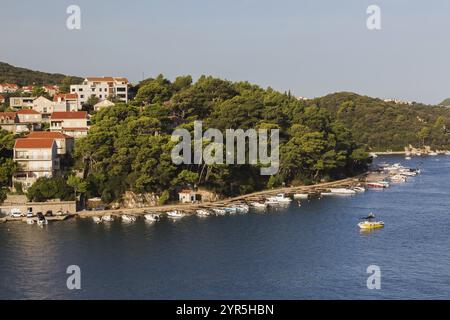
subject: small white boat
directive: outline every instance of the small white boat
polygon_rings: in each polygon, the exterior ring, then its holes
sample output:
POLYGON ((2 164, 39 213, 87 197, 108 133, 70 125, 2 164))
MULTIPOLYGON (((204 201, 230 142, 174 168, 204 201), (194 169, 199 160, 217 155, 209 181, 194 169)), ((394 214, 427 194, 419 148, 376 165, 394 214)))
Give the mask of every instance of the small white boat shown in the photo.
POLYGON ((92 221, 93 219, 94 223, 98 224, 102 222, 102 219, 100 217, 96 216, 94 216, 93 218, 92 216, 92 221))
POLYGON ((35 220, 31 218, 28 218, 27 217, 26 222, 28 225, 33 225, 35 222, 35 220))
POLYGON ((450 155, 450 151, 447 151, 443 154, 447 155, 450 155))
POLYGON ((363 187, 362 187, 357 186, 353 187, 353 190, 358 193, 361 193, 366 191, 367 190, 363 187))
POLYGON ((409 156, 406 156, 405 159, 406 160, 410 160, 413 159, 409 156))
POLYGON ((237 213, 248 213, 249 211, 249 206, 245 204, 239 204, 234 206, 236 209, 237 213))
POLYGON ((369 188, 379 189, 383 189, 389 187, 389 183, 383 181, 380 181, 376 182, 370 182, 365 185, 369 188))
POLYGON ((134 222, 136 221, 136 217, 131 215, 122 215, 122 221, 125 222, 134 222))
POLYGON ((432 156, 436 156, 439 154, 436 152, 431 152, 427 155, 432 156))
POLYGON ((281 203, 289 203, 293 200, 288 197, 286 197, 284 193, 280 193, 275 196, 267 198, 268 201, 271 201, 281 203))
POLYGON ((356 191, 351 189, 345 188, 331 188, 330 191, 332 194, 345 195, 355 194, 356 192, 356 191))
POLYGON ((293 198, 296 199, 308 199, 309 195, 310 194, 304 193, 297 193, 293 195, 293 198))
POLYGON ((149 214, 145 214, 144 217, 147 222, 156 222, 160 220, 160 216, 158 214, 150 213, 149 214))
POLYGON ((268 206, 268 204, 266 203, 255 202, 251 202, 250 205, 252 208, 257 209, 266 209, 268 206))
POLYGON ((167 212, 167 217, 174 219, 178 219, 183 217, 186 216, 182 213, 176 210, 172 211, 167 212))
POLYGON ((102 221, 109 222, 115 221, 114 220, 114 218, 110 215, 106 215, 102 217, 102 221))
POLYGON ((407 180, 406 176, 400 175, 402 174, 399 174, 395 175, 391 177, 390 176, 390 180, 394 183, 402 183, 407 181, 407 180))
POLYGON ((200 209, 196 210, 197 217, 198 216, 202 216, 202 217, 206 216, 210 216, 210 212, 204 209, 200 209))
POLYGON ((399 174, 405 176, 416 176, 417 174, 417 172, 416 171, 412 171, 409 169, 404 169, 399 171, 399 174))
POLYGON ((238 213, 237 212, 237 208, 235 207, 227 207, 223 209, 227 212, 226 213, 230 214, 230 215, 238 213))
POLYGON ((219 208, 215 208, 211 210, 217 215, 222 216, 220 215, 224 215, 228 212, 224 209, 219 208))

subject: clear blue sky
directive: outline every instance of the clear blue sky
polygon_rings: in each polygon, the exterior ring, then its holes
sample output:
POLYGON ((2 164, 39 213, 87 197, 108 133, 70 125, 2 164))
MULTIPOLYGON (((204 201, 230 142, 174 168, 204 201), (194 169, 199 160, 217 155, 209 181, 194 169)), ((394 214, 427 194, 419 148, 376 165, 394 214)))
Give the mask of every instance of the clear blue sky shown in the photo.
POLYGON ((0 60, 11 64, 49 72, 58 72, 82 76, 97 75, 127 76, 133 82, 141 81, 143 72, 147 78, 162 73, 172 80, 176 75, 191 74, 196 78, 203 73, 233 80, 247 80, 265 87, 270 86, 282 91, 289 90, 300 96, 313 97, 344 90, 385 98, 395 98, 432 103, 436 103, 450 96, 450 1, 391 0, 387 1, 345 0, 339 1, 309 0, 132 0, 126 1, 104 0, 70 0, 10 1, 0 0, 0 23, 1 31, 0 60), (369 4, 378 4, 382 11, 382 31, 369 31, 366 27, 366 9, 369 4), (66 29, 66 7, 71 4, 80 5, 82 12, 82 30, 72 31, 66 29))

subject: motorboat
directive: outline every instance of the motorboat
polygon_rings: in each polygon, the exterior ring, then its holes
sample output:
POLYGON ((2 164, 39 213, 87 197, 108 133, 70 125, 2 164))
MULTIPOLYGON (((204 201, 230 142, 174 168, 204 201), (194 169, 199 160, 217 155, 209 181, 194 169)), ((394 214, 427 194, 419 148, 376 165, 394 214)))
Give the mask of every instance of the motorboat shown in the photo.
POLYGON ((409 156, 406 156, 405 159, 406 160, 410 160, 413 159, 409 156))
POLYGON ((391 177, 390 176, 390 180, 394 183, 402 183, 407 181, 407 180, 406 176, 399 174, 397 174, 395 175, 391 177))
POLYGON ((280 193, 275 196, 267 198, 268 201, 274 201, 280 203, 289 203, 293 200, 288 197, 286 197, 284 193, 280 193))
POLYGON ((160 216, 158 214, 152 213, 147 213, 149 214, 145 214, 144 217, 147 222, 156 222, 160 220, 160 216))
POLYGON ((206 216, 210 216, 210 212, 207 210, 203 209, 200 209, 196 210, 197 217, 198 216, 202 216, 202 217, 206 216))
POLYGON ((20 209, 16 208, 12 208, 10 213, 11 217, 15 218, 19 218, 24 216, 20 209))
POLYGON ((236 209, 237 213, 248 213, 249 211, 249 206, 245 204, 239 204, 234 206, 236 209))
POLYGON ((293 195, 293 198, 296 199, 308 199, 309 195, 310 194, 304 193, 297 193, 293 195))
POLYGON ((102 221, 109 222, 115 221, 114 220, 114 218, 110 215, 106 215, 102 216, 102 221))
POLYGON ((33 225, 35 222, 35 220, 31 218, 28 218, 27 217, 26 222, 28 225, 33 225))
POLYGON ((102 219, 100 217, 96 216, 94 216, 93 218, 92 216, 92 221, 93 219, 94 223, 98 224, 102 222, 102 219))
POLYGON ((405 176, 415 176, 419 173, 417 171, 409 169, 403 169, 399 171, 399 174, 405 176))
POLYGON ((135 222, 137 220, 135 216, 129 215, 124 215, 126 214, 122 215, 122 221, 125 222, 135 222))
POLYGON ((231 214, 236 214, 237 212, 237 208, 233 206, 234 207, 227 207, 223 209, 227 212, 226 213, 233 215, 231 214))
POLYGON ((268 206, 268 204, 267 203, 255 202, 251 202, 250 205, 252 208, 257 209, 263 210, 267 208, 268 206))
POLYGON ((366 189, 364 187, 356 186, 354 188, 353 186, 353 190, 358 193, 361 193, 366 191, 366 189))
POLYGON ((330 191, 333 194, 340 194, 345 195, 356 194, 356 191, 351 189, 343 188, 331 188, 330 191))
POLYGON ((176 210, 172 211, 167 212, 167 217, 174 219, 178 219, 183 217, 186 216, 182 213, 176 210))
POLYGON ((38 212, 37 215, 37 224, 40 226, 47 225, 48 223, 47 219, 45 217, 42 212, 38 212))
POLYGON ((222 216, 220 215, 224 215, 228 212, 224 209, 220 208, 215 208, 211 210, 217 215, 222 216))
POLYGON ((366 220, 359 223, 358 222, 358 227, 363 230, 368 230, 372 229, 383 228, 384 226, 384 222, 382 221, 370 221, 366 220))
POLYGON ((365 185, 369 188, 381 189, 389 187, 389 183, 383 181, 379 181, 377 182, 370 182, 365 185))
POLYGON ((436 156, 439 154, 436 152, 431 152, 427 155, 432 156, 436 156))

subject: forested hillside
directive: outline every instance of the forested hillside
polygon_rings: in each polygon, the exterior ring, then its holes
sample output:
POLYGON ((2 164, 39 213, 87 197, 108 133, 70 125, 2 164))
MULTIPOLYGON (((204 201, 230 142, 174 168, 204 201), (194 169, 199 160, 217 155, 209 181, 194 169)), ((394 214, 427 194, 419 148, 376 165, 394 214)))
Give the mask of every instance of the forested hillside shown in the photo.
POLYGON ((394 150, 403 150, 406 145, 411 144, 417 147, 424 145, 429 145, 434 149, 450 149, 450 109, 439 106, 432 106, 415 103, 410 105, 391 102, 384 102, 383 100, 346 92, 332 94, 306 102, 327 109, 334 120, 342 123, 351 130, 353 136, 358 143, 365 144, 371 150, 379 151, 394 150))
MULTIPOLYGON (((31 85, 52 85, 61 84, 67 76, 62 74, 54 74, 37 71, 30 70, 25 68, 16 67, 6 63, 0 61, 0 83, 9 83, 16 84, 20 86, 31 85)), ((70 77, 72 83, 77 83, 82 81, 84 79, 77 77, 70 77)))

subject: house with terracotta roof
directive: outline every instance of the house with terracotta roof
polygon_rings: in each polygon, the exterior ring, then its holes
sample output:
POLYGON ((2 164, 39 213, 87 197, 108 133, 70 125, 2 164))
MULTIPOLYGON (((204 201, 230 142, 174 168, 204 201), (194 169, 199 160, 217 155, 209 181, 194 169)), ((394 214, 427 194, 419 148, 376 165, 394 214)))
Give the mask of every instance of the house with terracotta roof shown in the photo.
POLYGON ((94 111, 100 111, 101 109, 111 107, 115 105, 114 103, 108 100, 104 100, 94 105, 94 111))
POLYGON ((70 93, 77 93, 79 97, 81 105, 86 103, 90 97, 97 97, 101 101, 109 98, 110 97, 114 97, 118 100, 124 102, 128 102, 128 79, 121 77, 87 77, 81 85, 70 85, 70 93))
POLYGON ((14 133, 24 133, 29 132, 35 128, 39 126, 28 123, 20 123, 19 118, 17 112, 0 112, 0 127, 4 130, 14 133))
POLYGON ((17 112, 18 118, 20 123, 42 124, 42 115, 38 112, 32 109, 23 109, 18 111, 17 112))
POLYGON ((15 84, 3 83, 4 84, 0 84, 0 93, 13 93, 19 90, 19 86, 15 84))
POLYGON ((23 86, 22 88, 21 86, 21 91, 24 93, 32 93, 32 92, 34 88, 33 86, 23 86))
POLYGON ((11 97, 10 100, 10 107, 14 109, 31 108, 33 105, 33 101, 37 98, 35 97, 11 97))
POLYGON ((60 169, 59 159, 57 153, 57 145, 54 139, 48 138, 35 138, 37 139, 19 138, 21 139, 16 139, 13 151, 13 160, 17 163, 18 167, 17 171, 13 174, 13 185, 17 182, 21 183, 24 189, 29 188, 39 177, 51 177, 58 173, 60 169))
POLYGON ((50 120, 50 131, 55 132, 60 132, 72 137, 77 138, 83 137, 87 135, 90 125, 88 113, 84 111, 68 111, 64 112, 56 112, 52 113, 50 120))
POLYGON ((40 131, 34 131, 30 133, 24 138, 31 139, 51 139, 55 140, 57 147, 57 154, 60 155, 72 154, 74 147, 74 138, 60 132, 40 131))

